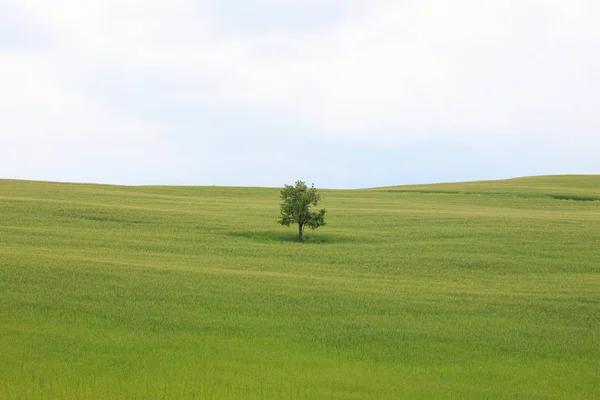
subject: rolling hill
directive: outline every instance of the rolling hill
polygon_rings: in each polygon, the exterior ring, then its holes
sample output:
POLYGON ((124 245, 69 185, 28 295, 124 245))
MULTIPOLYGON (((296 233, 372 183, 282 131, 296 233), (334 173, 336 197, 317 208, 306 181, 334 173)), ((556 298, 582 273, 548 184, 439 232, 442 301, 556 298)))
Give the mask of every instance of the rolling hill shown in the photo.
POLYGON ((0 399, 335 399, 462 398, 595 399, 600 391, 600 176, 547 176, 496 181, 407 186, 358 190, 321 190, 328 225, 308 234, 307 243, 295 243, 295 229, 278 226, 278 189, 221 187, 135 187, 0 180, 0 399))

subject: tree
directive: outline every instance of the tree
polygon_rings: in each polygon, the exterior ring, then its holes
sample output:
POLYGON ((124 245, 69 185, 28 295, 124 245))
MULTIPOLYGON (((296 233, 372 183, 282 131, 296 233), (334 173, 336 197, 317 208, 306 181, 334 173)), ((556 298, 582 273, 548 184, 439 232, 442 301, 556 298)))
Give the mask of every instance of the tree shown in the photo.
POLYGON ((292 224, 298 224, 298 240, 302 243, 304 228, 307 226, 314 229, 325 225, 324 217, 326 210, 322 209, 318 211, 311 211, 310 206, 316 206, 320 200, 320 196, 313 184, 311 188, 308 188, 304 181, 296 181, 294 186, 285 184, 280 193, 280 198, 283 202, 280 207, 281 217, 278 222, 282 225, 289 226, 292 224))

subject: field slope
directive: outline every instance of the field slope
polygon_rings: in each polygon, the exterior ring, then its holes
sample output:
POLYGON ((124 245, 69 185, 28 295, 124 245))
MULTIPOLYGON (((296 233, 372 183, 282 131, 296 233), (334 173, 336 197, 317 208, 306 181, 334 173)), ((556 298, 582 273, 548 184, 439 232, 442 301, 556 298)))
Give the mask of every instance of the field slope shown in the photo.
POLYGON ((427 399, 431 398, 542 399, 598 399, 600 389, 600 176, 556 176, 497 181, 411 186, 348 191, 321 190, 328 225, 309 235, 307 243, 295 243, 295 229, 278 226, 278 189, 259 188, 189 187, 129 187, 0 180, 0 399, 427 399))
POLYGON ((560 175, 558 176, 543 176, 507 179, 506 180, 432 184, 422 185, 412 185, 384 188, 386 190, 401 192, 438 193, 459 194, 502 195, 516 197, 547 197, 567 200, 600 201, 600 192, 599 175, 560 175))

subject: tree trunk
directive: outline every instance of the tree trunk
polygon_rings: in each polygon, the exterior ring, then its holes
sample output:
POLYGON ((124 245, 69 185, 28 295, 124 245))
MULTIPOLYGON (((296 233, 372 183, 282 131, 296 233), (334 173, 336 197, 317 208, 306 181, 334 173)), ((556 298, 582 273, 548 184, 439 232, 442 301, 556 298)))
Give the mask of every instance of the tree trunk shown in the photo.
POLYGON ((301 224, 299 224, 299 228, 298 235, 299 235, 298 237, 300 242, 304 241, 303 240, 303 225, 301 224))

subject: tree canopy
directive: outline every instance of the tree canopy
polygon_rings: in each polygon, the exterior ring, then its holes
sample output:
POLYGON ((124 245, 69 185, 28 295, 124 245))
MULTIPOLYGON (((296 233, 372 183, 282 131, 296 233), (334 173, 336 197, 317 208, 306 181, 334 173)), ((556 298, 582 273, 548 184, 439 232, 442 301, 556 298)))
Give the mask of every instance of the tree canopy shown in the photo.
POLYGON ((303 181, 297 180, 294 185, 285 185, 280 194, 280 198, 283 202, 280 207, 281 216, 278 222, 282 225, 289 226, 292 224, 298 224, 298 240, 302 242, 304 229, 306 227, 314 229, 325 225, 324 217, 326 212, 325 208, 314 212, 309 208, 312 206, 317 206, 320 200, 320 196, 313 184, 310 188, 303 181))

